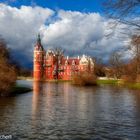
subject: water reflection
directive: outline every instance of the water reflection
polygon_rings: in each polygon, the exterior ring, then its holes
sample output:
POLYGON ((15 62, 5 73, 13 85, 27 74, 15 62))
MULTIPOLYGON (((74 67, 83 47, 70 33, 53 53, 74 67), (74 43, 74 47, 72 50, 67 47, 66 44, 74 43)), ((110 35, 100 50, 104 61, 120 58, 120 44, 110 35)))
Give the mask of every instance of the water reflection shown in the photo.
POLYGON ((135 125, 138 127, 135 128, 138 136, 140 136, 140 91, 138 90, 134 90, 136 91, 131 91, 134 97, 135 105, 134 109, 135 111, 135 116, 134 121, 135 119, 135 125), (139 118, 139 119, 138 120, 138 118, 139 118))
POLYGON ((10 132, 9 126, 8 125, 14 126, 12 124, 12 120, 10 116, 10 114, 11 114, 15 115, 16 114, 12 111, 16 109, 16 101, 14 97, 13 98, 12 102, 11 99, 12 98, 0 97, 0 136, 1 134, 5 135, 7 130, 10 132))
MULTIPOLYGON (((122 139, 135 140, 139 139, 140 135, 140 92, 116 87, 105 86, 97 87, 77 87, 73 86, 69 83, 51 83, 33 82, 33 93, 24 94, 20 96, 3 99, 0 98, 0 135, 2 131, 6 134, 13 134, 15 139, 20 139, 25 140, 29 139, 45 140, 45 139, 49 140, 53 139, 54 140, 62 139, 63 140, 77 140, 82 139, 86 140, 95 139, 106 139, 104 140, 113 139, 122 139)), ((28 84, 31 85, 32 83, 28 84)), ((21 82, 24 83, 24 81, 21 82)))
POLYGON ((56 139, 60 137, 66 137, 71 139, 75 138, 86 139, 90 139, 91 137, 98 138, 113 138, 115 134, 115 138, 127 138, 131 137, 138 138, 138 130, 136 129, 133 134, 130 133, 134 127, 139 128, 139 119, 134 117, 139 117, 139 110, 135 110, 137 105, 140 101, 137 97, 135 100, 135 94, 131 94, 131 92, 126 89, 119 88, 113 87, 100 87, 96 88, 90 87, 85 88, 83 87, 75 87, 68 83, 34 83, 34 91, 32 103, 33 119, 37 126, 42 127, 38 123, 37 118, 40 114, 40 120, 44 122, 42 126, 43 129, 43 125, 46 131, 50 132, 51 130, 51 135, 48 134, 48 137, 52 137, 56 139), (128 131, 128 137, 126 134, 125 129, 128 131), (135 115, 137 111, 137 116, 135 115), (134 120, 137 119, 137 122, 134 120))
POLYGON ((35 118, 38 112, 39 104, 39 94, 40 94, 42 90, 42 86, 40 82, 34 82, 33 85, 33 91, 32 104, 32 117, 34 121, 35 119, 35 118))

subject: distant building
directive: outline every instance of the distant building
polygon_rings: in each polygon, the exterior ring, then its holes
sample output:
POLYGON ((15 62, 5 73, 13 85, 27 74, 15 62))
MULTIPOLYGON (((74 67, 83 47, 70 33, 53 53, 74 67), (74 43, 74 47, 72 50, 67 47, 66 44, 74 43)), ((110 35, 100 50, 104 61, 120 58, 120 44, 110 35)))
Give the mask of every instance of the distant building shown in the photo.
POLYGON ((80 57, 79 56, 76 58, 69 57, 65 57, 63 53, 58 50, 55 51, 51 50, 45 51, 41 43, 40 35, 38 35, 38 38, 34 48, 34 55, 33 72, 34 80, 40 81, 41 80, 51 80, 55 79, 70 80, 72 79, 72 76, 77 75, 83 72, 92 73, 94 72, 94 63, 91 57, 86 56, 84 55, 80 57))

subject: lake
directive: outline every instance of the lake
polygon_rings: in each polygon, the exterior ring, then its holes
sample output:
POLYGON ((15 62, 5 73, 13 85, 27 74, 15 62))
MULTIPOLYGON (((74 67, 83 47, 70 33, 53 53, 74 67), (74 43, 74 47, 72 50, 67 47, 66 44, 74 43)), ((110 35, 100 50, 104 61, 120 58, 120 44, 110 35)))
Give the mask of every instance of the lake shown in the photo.
POLYGON ((98 87, 78 87, 74 86, 67 82, 57 83, 40 83, 29 81, 24 81, 20 80, 17 84, 33 87, 33 92, 31 92, 12 97, 5 98, 3 97, 0 98, 0 135, 11 135, 13 140, 140 140, 140 90, 131 90, 114 86, 103 85, 98 87))

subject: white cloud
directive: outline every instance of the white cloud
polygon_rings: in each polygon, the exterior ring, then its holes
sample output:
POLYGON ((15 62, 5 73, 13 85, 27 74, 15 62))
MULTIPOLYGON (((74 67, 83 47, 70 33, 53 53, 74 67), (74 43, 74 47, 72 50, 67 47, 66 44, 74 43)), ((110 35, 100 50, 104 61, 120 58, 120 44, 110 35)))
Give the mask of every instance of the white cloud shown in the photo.
POLYGON ((58 15, 59 19, 59 20, 54 23, 49 25, 42 28, 43 35, 44 37, 43 39, 44 43, 49 45, 56 46, 58 45, 63 47, 66 49, 71 48, 72 50, 75 49, 79 49, 85 47, 89 43, 96 40, 101 39, 104 33, 103 26, 104 26, 100 15, 96 13, 89 14, 85 14, 78 12, 71 12, 59 11, 58 15), (98 29, 97 27, 98 25, 98 29))
POLYGON ((4 4, 0 4, 0 34, 6 41, 11 49, 17 53, 15 54, 14 52, 15 57, 18 58, 23 59, 18 55, 27 56, 27 62, 29 58, 30 60, 32 55, 33 43, 35 42, 35 38, 38 32, 40 27, 45 24, 46 20, 54 13, 53 11, 47 8, 35 7, 26 6, 22 6, 19 8, 12 7, 4 4))
POLYGON ((100 57, 104 60, 106 60, 112 51, 122 49, 125 45, 124 41, 122 41, 119 37, 120 33, 119 33, 124 25, 121 25, 116 28, 113 33, 108 39, 105 35, 110 32, 109 24, 110 22, 111 21, 107 20, 98 13, 84 13, 78 12, 66 11, 60 10, 57 15, 59 20, 47 26, 42 26, 40 29, 42 33, 43 37, 43 43, 48 47, 53 46, 55 47, 60 46, 65 49, 65 50, 71 54, 75 55, 75 53, 81 53, 79 54, 85 53, 93 56, 100 57))
MULTIPOLYGON (((60 46, 64 49, 67 54, 73 55, 85 53, 94 56, 98 56, 104 59, 104 60, 108 58, 109 54, 114 50, 122 48, 125 43, 117 37, 121 28, 122 25, 115 30, 110 38, 106 38, 105 36, 108 32, 108 20, 104 19, 99 13, 86 13, 67 11, 62 10, 55 12, 47 8, 37 7, 38 6, 33 7, 27 6, 21 6, 21 8, 17 8, 2 4, 0 4, 0 33, 4 39, 8 42, 8 44, 11 49, 16 51, 15 58, 19 58, 24 57, 24 63, 27 63, 29 58, 31 63, 33 46, 34 45, 37 33, 40 31, 43 39, 43 44, 45 49, 52 47, 60 47, 60 46), (26 60, 27 57, 27 62, 26 60)), ((20 61, 23 62, 23 59, 20 61)))

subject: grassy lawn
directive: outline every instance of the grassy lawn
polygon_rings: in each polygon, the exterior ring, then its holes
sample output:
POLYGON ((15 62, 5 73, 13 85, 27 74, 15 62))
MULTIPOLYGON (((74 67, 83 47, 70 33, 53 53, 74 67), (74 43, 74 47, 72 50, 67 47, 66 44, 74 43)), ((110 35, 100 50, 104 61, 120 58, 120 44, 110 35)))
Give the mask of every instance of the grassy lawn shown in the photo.
POLYGON ((120 86, 132 89, 140 89, 140 83, 124 83, 119 80, 115 80, 114 78, 114 80, 110 79, 102 80, 98 79, 97 82, 98 85, 103 84, 117 85, 122 85, 120 86))
POLYGON ((97 84, 100 84, 98 85, 103 84, 118 84, 118 82, 119 80, 106 79, 104 80, 98 79, 97 82, 97 84))
POLYGON ((140 89, 140 83, 125 83, 124 86, 132 89, 140 89))

